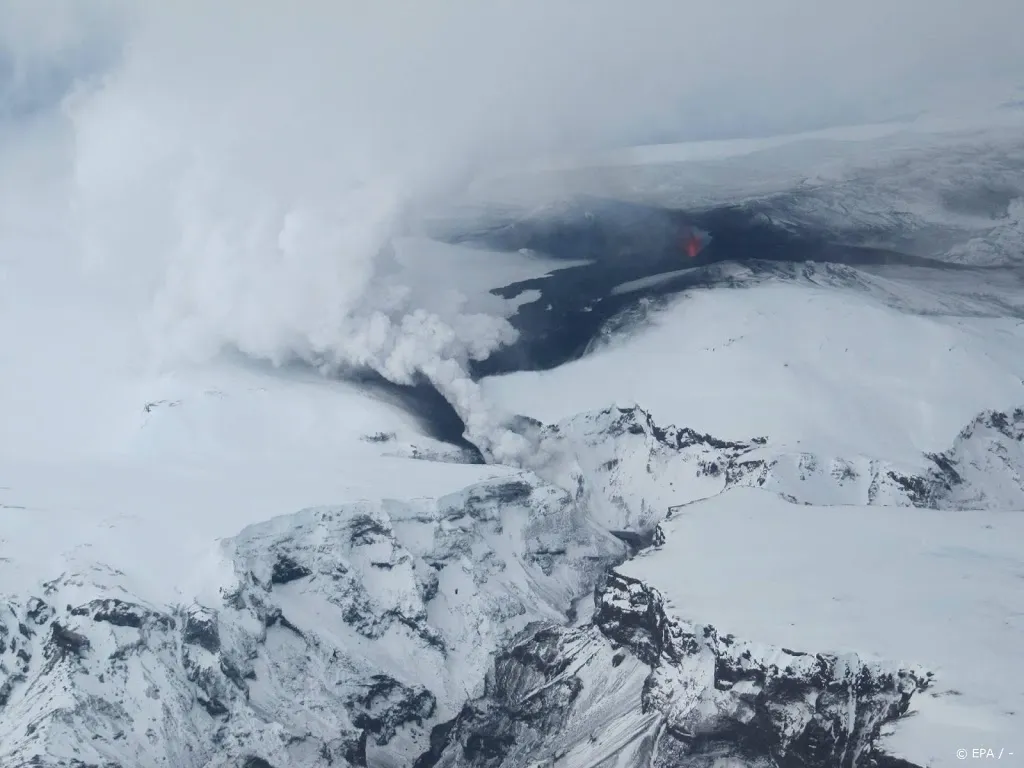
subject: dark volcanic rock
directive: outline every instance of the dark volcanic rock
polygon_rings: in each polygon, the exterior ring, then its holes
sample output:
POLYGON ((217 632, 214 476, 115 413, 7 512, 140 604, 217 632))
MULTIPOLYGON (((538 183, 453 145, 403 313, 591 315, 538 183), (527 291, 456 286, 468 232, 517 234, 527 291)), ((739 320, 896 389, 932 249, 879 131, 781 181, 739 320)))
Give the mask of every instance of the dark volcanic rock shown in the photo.
POLYGON ((148 623, 157 625, 164 629, 174 629, 176 625, 175 619, 169 616, 133 603, 114 598, 93 600, 88 604, 71 609, 70 614, 76 616, 88 616, 95 621, 104 622, 121 627, 139 628, 148 623))
POLYGON ((466 705, 456 720, 437 726, 432 733, 431 750, 419 759, 415 768, 432 768, 436 766, 471 766, 483 768, 521 764, 522 758, 541 746, 543 740, 561 731, 584 685, 583 680, 566 672, 578 657, 579 640, 588 634, 587 628, 574 631, 558 627, 532 628, 509 650, 499 655, 487 679, 484 697, 466 705))
POLYGON ((90 648, 90 642, 86 636, 80 633, 73 631, 55 620, 51 625, 51 636, 45 652, 48 658, 61 657, 68 655, 81 656, 90 648))
POLYGON ((595 621, 600 630, 640 657, 652 670, 643 694, 643 711, 667 712, 666 734, 684 734, 692 755, 713 744, 716 750, 724 743, 732 743, 738 753, 753 760, 768 759, 780 767, 814 766, 850 768, 869 765, 872 747, 882 725, 906 714, 912 695, 928 686, 927 674, 864 661, 855 655, 810 654, 782 649, 771 649, 720 636, 712 626, 690 625, 667 615, 661 595, 640 581, 612 573, 600 594, 595 621), (711 682, 694 700, 708 704, 681 712, 674 701, 680 683, 694 678, 711 682))
POLYGON ((437 699, 424 687, 410 687, 386 675, 374 675, 362 693, 348 700, 348 708, 353 722, 357 727, 374 736, 377 745, 385 745, 393 739, 398 728, 409 723, 420 725, 434 714, 437 699))
POLYGON ((359 515, 353 519, 350 525, 350 543, 354 546, 363 546, 371 544, 380 539, 386 539, 390 537, 390 531, 378 521, 367 515, 359 515))
POLYGON ((303 578, 312 574, 311 570, 300 564, 286 554, 279 554, 274 564, 271 577, 271 584, 285 584, 303 578))
POLYGON ((217 616, 213 612, 206 609, 195 608, 186 615, 182 637, 184 643, 198 646, 214 654, 220 650, 221 644, 217 616))
POLYGON ((545 627, 526 632, 512 648, 498 656, 481 698, 467 704, 456 719, 434 729, 430 750, 420 758, 416 768, 509 768, 533 761, 549 766, 571 752, 581 764, 613 764, 649 768, 712 767, 723 757, 766 768, 864 768, 893 764, 872 749, 882 725, 906 714, 911 696, 929 684, 925 674, 862 660, 856 655, 815 654, 760 646, 719 634, 713 626, 688 624, 669 615, 658 591, 637 580, 612 572, 598 590, 594 625, 579 628, 545 627), (630 739, 601 741, 608 733, 635 734, 630 739), (620 676, 613 690, 601 691, 616 674, 620 676))

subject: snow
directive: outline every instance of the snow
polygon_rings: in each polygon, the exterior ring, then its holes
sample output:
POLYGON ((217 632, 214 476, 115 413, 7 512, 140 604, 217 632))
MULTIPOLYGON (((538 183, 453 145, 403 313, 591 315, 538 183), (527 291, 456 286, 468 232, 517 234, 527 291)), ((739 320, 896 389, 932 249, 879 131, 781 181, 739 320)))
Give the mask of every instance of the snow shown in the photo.
POLYGON ((453 449, 424 435, 422 426, 401 407, 351 383, 331 380, 306 367, 276 367, 227 353, 211 359, 162 359, 148 312, 152 286, 128 268, 115 276, 82 260, 81 246, 56 200, 66 199, 67 185, 59 167, 65 156, 53 150, 54 136, 43 132, 0 147, 0 170, 13 179, 35 173, 22 195, 6 184, 0 188, 0 343, 4 355, 0 382, 0 591, 13 594, 37 594, 39 581, 99 563, 124 570, 140 598, 162 603, 216 591, 223 563, 216 542, 253 523, 314 505, 383 498, 436 497, 509 470, 402 458, 415 452, 443 457, 453 449), (374 434, 392 437, 383 443, 365 440, 374 434))
MULTIPOLYGON (((144 598, 167 603, 198 589, 216 594, 216 586, 204 582, 203 562, 216 569, 216 539, 234 535, 249 524, 311 506, 381 498, 437 497, 484 478, 509 474, 504 468, 426 461, 387 455, 412 446, 441 453, 450 449, 423 435, 415 421, 400 409, 353 386, 304 373, 217 365, 148 380, 139 379, 114 391, 83 392, 76 409, 96 410, 95 397, 106 408, 107 432, 97 431, 87 443, 65 446, 69 454, 25 451, 17 432, 4 431, 5 442, 0 445, 0 543, 3 592, 33 591, 39 581, 98 561, 126 570, 144 598), (394 433, 394 439, 380 444, 363 439, 378 433, 394 433)), ((47 439, 55 446, 62 425, 56 418, 47 439)), ((0 400, 5 411, 18 401, 0 400)))
POLYGON ((1022 750, 1018 740, 1024 732, 1024 659, 1024 590, 1017 585, 1024 576, 1024 511, 947 511, 869 507, 794 505, 762 490, 737 489, 687 506, 661 525, 668 539, 663 548, 648 551, 617 569, 660 590, 679 617, 713 624, 722 633, 807 652, 856 651, 899 662, 922 665, 937 675, 933 688, 912 700, 914 715, 898 724, 883 747, 917 764, 933 766, 957 765, 956 749, 980 746, 1022 750))
POLYGON ((0 477, 0 512, 4 518, 0 538, 3 593, 34 592, 40 582, 66 571, 102 562, 125 571, 142 598, 165 603, 207 592, 215 595, 218 584, 207 583, 204 567, 216 569, 220 558, 215 542, 253 523, 310 506, 366 499, 432 497, 505 472, 500 468, 447 464, 400 458, 352 459, 294 457, 288 460, 250 462, 236 466, 212 463, 205 466, 151 465, 144 462, 85 462, 73 465, 6 462, 0 477))
MULTIPOLYGON (((649 526, 671 501, 709 496, 664 524, 669 544, 622 567, 665 591, 676 611, 751 640, 812 651, 849 649, 934 668, 939 681, 886 740, 888 749, 926 765, 949 763, 955 751, 1024 733, 1019 648, 1023 647, 1022 513, 790 505, 767 493, 738 489, 716 497, 725 479, 695 472, 715 455, 700 445, 679 457, 638 436, 609 438, 585 418, 567 423, 541 476, 571 493, 587 479, 586 519, 571 517, 544 486, 532 512, 502 502, 493 521, 454 516, 468 486, 518 470, 406 458, 453 455, 398 406, 353 384, 271 362, 332 356, 369 365, 401 382, 425 371, 471 424, 476 440, 491 440, 505 411, 557 422, 611 405, 643 405, 661 426, 673 423, 731 441, 767 435, 772 456, 788 456, 771 477, 772 488, 825 504, 863 497, 875 461, 920 467, 923 452, 944 451, 979 411, 1024 402, 1024 328, 983 288, 913 287, 905 277, 864 275, 856 286, 763 280, 740 290, 690 290, 641 327, 556 370, 489 378, 478 393, 464 365, 512 339, 506 320, 538 291, 503 300, 489 289, 577 264, 528 254, 501 255, 388 234, 407 202, 389 179, 344 192, 315 148, 337 148, 337 136, 324 125, 301 163, 280 148, 293 125, 283 118, 253 144, 238 143, 237 124, 130 78, 110 81, 97 100, 74 113, 77 143, 49 134, 0 148, 0 178, 30 181, 0 185, 0 590, 21 603, 61 575, 60 598, 83 604, 108 591, 151 605, 223 605, 222 589, 240 578, 230 554, 244 550, 250 570, 272 567, 266 548, 297 537, 322 546, 315 509, 368 501, 394 533, 353 556, 366 592, 383 612, 424 610, 425 623, 451 641, 447 668, 409 649, 407 629, 390 629, 379 644, 356 634, 310 587, 292 583, 275 588, 292 621, 331 636, 365 660, 443 689, 448 714, 478 689, 504 631, 530 618, 552 618, 582 590, 593 569, 618 546, 600 527, 649 526), (857 467, 858 487, 843 497, 824 473, 805 481, 804 457, 843 457, 857 467), (438 570, 437 598, 420 600, 417 567, 440 551, 453 559, 438 570), (416 499, 444 499, 426 520, 416 499), (265 362, 223 353, 236 345, 265 362), (544 560, 564 544, 566 563, 544 560), (86 227, 71 229, 72 202, 86 227)), ((720 160, 725 177, 748 160, 763 190, 808 177, 815 184, 837 179, 852 152, 863 166, 916 146, 942 151, 973 125, 917 123, 740 143, 642 148, 597 163, 644 171, 720 160)), ((262 668, 252 691, 256 705, 289 710, 288 685, 317 687, 322 670, 274 629, 267 647, 294 666, 262 668)), ((625 702, 594 701, 608 720, 635 697, 642 671, 632 660, 587 696, 620 688, 625 702)), ((172 678, 149 657, 127 671, 131 707, 148 707, 140 681, 172 678)), ((1020 243, 1019 198, 998 226, 995 261, 1020 243)), ((104 628, 89 637, 99 660, 132 641, 132 631, 104 628)), ((974 488, 1001 467, 973 443, 968 450, 974 488)), ((42 716, 76 695, 66 692, 32 702, 14 724, 42 716)), ((956 255, 968 261, 988 246, 985 216, 960 220, 982 234, 956 255)), ((595 738, 594 752, 620 746, 638 735, 631 729, 595 738)), ((243 123, 266 116, 256 92, 243 96, 243 123)), ((994 495, 1020 488, 1016 478, 999 475, 988 485, 994 495)), ((664 275, 620 285, 616 295, 655 286, 664 275)), ((192 712, 194 692, 184 683, 166 683, 192 712)), ((1010 111, 994 122, 1013 133, 1022 114, 1010 111)), ((181 750, 206 737, 191 733, 168 747, 181 750)))
POLYGON ((871 295, 847 289, 801 283, 766 282, 742 290, 696 289, 674 299, 664 311, 653 314, 649 325, 580 359, 545 372, 519 372, 484 380, 484 393, 508 410, 551 422, 614 402, 622 407, 640 403, 659 423, 683 425, 730 440, 768 434, 776 447, 852 457, 861 454, 898 463, 917 463, 922 452, 946 450, 960 429, 984 408, 1008 408, 1024 398, 1020 362, 1024 357, 1024 330, 1015 319, 921 315, 904 312, 871 295))
POLYGON ((558 270, 580 265, 587 262, 555 259, 528 251, 513 253, 499 253, 458 245, 451 245, 420 237, 405 237, 394 240, 397 281, 402 285, 415 286, 418 292, 417 300, 440 304, 450 292, 457 292, 476 309, 493 308, 504 301, 498 297, 487 292, 493 289, 543 276, 558 270))

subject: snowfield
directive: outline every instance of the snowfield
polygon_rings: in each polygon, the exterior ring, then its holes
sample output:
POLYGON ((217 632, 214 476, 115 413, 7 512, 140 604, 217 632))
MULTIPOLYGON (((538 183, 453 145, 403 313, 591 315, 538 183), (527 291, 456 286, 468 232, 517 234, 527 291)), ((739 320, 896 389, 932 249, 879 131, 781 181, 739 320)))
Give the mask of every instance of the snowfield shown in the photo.
POLYGON ((510 473, 502 467, 463 464, 460 450, 423 435, 414 420, 396 406, 380 401, 351 385, 302 374, 260 373, 227 370, 207 371, 139 387, 147 396, 125 401, 112 424, 130 424, 134 429, 109 430, 103 452, 57 459, 17 454, 17 445, 10 447, 0 470, 0 507, 4 512, 2 582, 5 590, 25 589, 53 577, 71 564, 106 563, 127 572, 138 595, 162 601, 194 597, 197 589, 215 596, 220 586, 215 543, 258 521, 307 507, 395 496, 402 498, 442 495, 482 479, 510 473), (440 458, 439 463, 412 458, 419 454, 440 458))
POLYGON ((829 455, 863 455, 895 462, 915 462, 923 452, 943 451, 966 423, 984 408, 1009 409, 1024 400, 1024 328, 1016 318, 920 313, 903 308, 920 294, 904 282, 864 276, 865 286, 821 285, 812 272, 810 279, 765 282, 741 289, 695 289, 649 317, 649 326, 573 362, 547 372, 522 372, 484 380, 486 394, 510 410, 550 422, 613 402, 622 405, 641 404, 659 420, 719 435, 766 435, 792 450, 829 455), (904 307, 894 306, 891 297, 904 298, 904 307), (879 283, 889 294, 874 290, 879 283))
POLYGON ((921 766, 957 765, 956 750, 966 745, 999 744, 1011 751, 1024 728, 1024 692, 1019 684, 1021 667, 1017 651, 1024 643, 1024 592, 1016 585, 1024 573, 1024 512, 795 505, 760 490, 738 489, 685 507, 661 524, 665 544, 619 567, 618 571, 660 590, 671 613, 779 647, 852 652, 926 667, 937 676, 926 692, 913 698, 912 715, 882 742, 887 751, 921 766))

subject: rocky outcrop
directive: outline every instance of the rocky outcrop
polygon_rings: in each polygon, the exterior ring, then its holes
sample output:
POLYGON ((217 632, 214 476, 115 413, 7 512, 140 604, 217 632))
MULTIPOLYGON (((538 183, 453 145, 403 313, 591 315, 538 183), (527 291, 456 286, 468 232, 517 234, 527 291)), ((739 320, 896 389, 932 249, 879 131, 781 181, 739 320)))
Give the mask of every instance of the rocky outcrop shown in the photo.
POLYGON ((922 505, 926 500, 925 488, 928 482, 911 468, 898 467, 888 462, 862 457, 852 459, 822 456, 804 452, 798 452, 734 462, 727 467, 726 487, 756 487, 775 492, 792 503, 828 505, 907 506, 922 505))
POLYGON ((618 539, 589 524, 569 493, 527 475, 482 483, 438 500, 365 503, 307 510, 253 526, 223 544, 224 563, 233 576, 222 588, 220 601, 160 606, 138 598, 115 570, 64 574, 46 585, 42 597, 4 604, 0 626, 0 764, 22 766, 43 755, 59 764, 233 768, 238 765, 305 766, 410 765, 428 745, 432 727, 456 714, 472 688, 482 686, 488 664, 507 640, 535 620, 565 622, 574 602, 627 547, 618 539))
POLYGON ((950 450, 928 457, 934 467, 923 480, 920 496, 921 505, 945 508, 1021 508, 1024 504, 1024 409, 1017 408, 1011 411, 987 411, 980 414, 958 434, 950 450))
MULTIPOLYGON (((1024 409, 982 412, 960 432, 947 452, 922 455, 920 466, 904 466, 866 457, 825 456, 804 452, 775 451, 767 439, 759 436, 745 441, 725 440, 684 428, 658 426, 648 412, 636 407, 610 409, 581 415, 543 432, 549 446, 564 438, 574 446, 587 446, 587 453, 576 452, 573 466, 543 473, 554 482, 577 489, 577 496, 596 508, 608 527, 634 531, 650 531, 668 506, 683 504, 735 487, 757 487, 774 492, 793 503, 827 505, 913 506, 947 508, 1018 508, 1024 505, 1024 409)), ((562 456, 573 453, 564 449, 553 451, 562 456)))
POLYGON ((920 468, 904 467, 866 457, 846 458, 776 450, 763 435, 744 440, 723 439, 687 428, 658 426, 651 414, 639 407, 613 408, 582 414, 552 427, 522 422, 517 427, 536 438, 544 461, 538 472, 552 483, 573 490, 578 501, 589 508, 592 516, 607 528, 648 535, 669 507, 712 496, 732 487, 757 487, 772 491, 794 503, 908 506, 929 504, 931 481, 920 468))
POLYGON ((644 712, 660 712, 665 718, 665 737, 675 742, 668 751, 688 760, 694 755, 734 751, 751 760, 771 760, 779 766, 867 766, 882 725, 906 714, 912 694, 926 689, 931 674, 919 669, 903 669, 893 664, 866 661, 855 654, 835 655, 774 648, 720 634, 714 626, 688 623, 668 614, 659 591, 641 582, 614 572, 599 594, 595 623, 605 635, 637 656, 652 669, 640 701, 644 712))
POLYGON ((547 426, 525 420, 515 425, 538 445, 539 471, 481 483, 440 499, 368 502, 305 510, 250 527, 223 543, 223 572, 230 574, 218 598, 159 605, 140 596, 118 571, 104 566, 61 574, 32 595, 0 602, 0 763, 5 765, 160 766, 219 768, 258 766, 515 766, 565 759, 584 765, 709 766, 722 755, 739 755, 748 765, 865 766, 882 759, 871 751, 880 726, 905 713, 910 697, 929 683, 925 673, 858 657, 762 646, 674 616, 655 587, 606 570, 640 548, 667 544, 659 523, 670 509, 744 484, 772 491, 795 503, 982 505, 1024 502, 1023 412, 983 414, 963 431, 949 452, 931 457, 933 472, 915 472, 879 462, 776 452, 763 436, 740 441, 660 425, 641 408, 611 408, 547 426), (599 585, 592 615, 580 600, 599 585))
POLYGON ((649 533, 663 516, 668 506, 714 495, 726 487, 732 466, 751 458, 768 443, 765 437, 756 437, 745 442, 721 439, 686 428, 660 427, 650 413, 638 407, 614 408, 580 414, 557 425, 547 426, 519 424, 519 428, 535 439, 541 458, 537 472, 552 484, 571 490, 579 503, 585 506, 594 521, 611 530, 649 533))
POLYGON ((934 507, 950 509, 1018 508, 1024 505, 1024 408, 1010 411, 984 411, 963 428, 948 451, 923 455, 921 468, 900 467, 884 462, 863 458, 852 460, 822 457, 810 454, 789 454, 751 462, 740 462, 731 467, 729 485, 754 485, 778 492, 789 500, 800 503, 934 507))
POLYGON ((574 630, 556 626, 534 627, 508 650, 499 654, 488 676, 484 696, 467 704, 455 720, 438 726, 431 737, 432 749, 418 760, 415 768, 432 768, 436 766, 487 766, 526 765, 552 750, 549 742, 571 729, 574 710, 586 685, 586 678, 576 673, 587 650, 595 645, 593 632, 588 628, 574 630))
POLYGON ((882 726, 906 713, 913 694, 929 686, 928 672, 863 659, 856 655, 809 653, 760 645, 721 634, 714 626, 691 624, 671 615, 657 589, 613 571, 597 591, 593 625, 581 628, 543 627, 530 632, 495 661, 484 696, 468 704, 454 721, 435 728, 431 750, 420 758, 416 768, 494 768, 527 765, 613 765, 658 768, 717 765, 726 757, 754 766, 849 768, 873 765, 878 757, 872 748, 882 726))

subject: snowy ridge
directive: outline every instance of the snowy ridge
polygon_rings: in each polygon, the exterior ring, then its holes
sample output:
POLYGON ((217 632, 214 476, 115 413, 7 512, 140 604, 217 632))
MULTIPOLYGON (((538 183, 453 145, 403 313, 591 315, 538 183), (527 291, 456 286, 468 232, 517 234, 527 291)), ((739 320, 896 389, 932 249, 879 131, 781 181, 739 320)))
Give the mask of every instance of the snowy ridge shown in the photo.
POLYGON ((551 458, 540 471, 548 480, 562 487, 573 489, 593 520, 608 529, 649 533, 671 504, 700 498, 720 492, 725 486, 726 468, 767 441, 761 436, 748 442, 726 441, 685 428, 660 428, 647 411, 635 406, 610 408, 583 414, 539 431, 540 453, 551 458))
MULTIPOLYGON (((995 724, 980 725, 977 712, 931 713, 936 703, 961 695, 972 632, 949 633, 956 655, 922 642, 918 663, 873 655, 870 642, 862 651, 839 649, 848 643, 789 646, 726 634, 730 620, 720 625, 692 620, 691 615, 714 617, 716 601, 705 599, 695 613, 687 600, 666 600, 661 584, 676 592, 675 564, 682 555, 690 564, 686 595, 703 593, 700 550, 712 548, 720 561, 747 557, 753 543, 730 550, 730 525, 714 521, 689 539, 686 555, 679 549, 671 524, 662 521, 648 540, 656 546, 612 572, 596 589, 593 624, 575 627, 543 625, 528 633, 496 660, 483 697, 467 704, 459 717, 435 730, 431 749, 417 768, 488 766, 716 766, 724 764, 767 766, 955 765, 954 742, 1010 731, 1002 718, 1015 715, 1007 699, 1008 714, 989 713, 995 724), (888 757, 879 747, 879 737, 893 738, 892 724, 909 712, 915 696, 933 690, 936 675, 921 662, 930 656, 939 667, 957 660, 926 704, 925 732, 886 745, 916 763, 888 757), (939 740, 934 720, 949 722, 950 716, 962 726, 939 740)), ((849 526, 864 507, 923 505, 918 490, 930 481, 881 461, 818 458, 806 453, 772 456, 763 438, 739 445, 683 430, 657 428, 646 413, 637 408, 582 414, 561 427, 585 434, 600 422, 606 434, 642 442, 651 478, 665 475, 659 460, 672 445, 680 450, 676 469, 685 464, 700 479, 688 489, 705 492, 716 482, 731 490, 672 507, 670 517, 684 519, 718 500, 756 516, 799 548, 801 525, 775 522, 774 506, 808 509, 811 504, 830 504, 849 526), (685 453, 698 443, 721 450, 697 460, 685 453)), ((737 591, 756 601, 763 592, 751 582, 768 574, 808 581, 808 575, 828 568, 827 561, 804 568, 797 553, 782 552, 798 565, 781 574, 768 568, 750 575, 751 581, 713 590, 723 604, 737 591)), ((944 618, 910 611, 895 647, 914 647, 914 636, 938 631, 933 622, 944 618)), ((870 560, 872 536, 885 536, 886 520, 875 515, 852 545, 854 556, 870 560)), ((1010 622, 1003 633, 994 633, 994 669, 1012 661, 1011 647, 1021 639, 1010 622)), ((890 551, 885 579, 928 579, 932 576, 901 569, 897 554, 890 551)), ((835 580, 870 605, 875 593, 847 583, 840 570, 835 580)), ((978 420, 1006 435, 1006 416, 983 414, 978 420)), ((842 624, 851 628, 871 620, 859 606, 842 624)), ((972 697, 984 702, 993 680, 973 683, 972 697)), ((912 519, 902 527, 914 531, 941 521, 912 519)), ((874 612, 883 613, 904 598, 882 599, 874 612)), ((935 534, 936 541, 947 543, 964 539, 954 532, 935 534)), ((956 610, 977 611, 977 595, 956 610)), ((811 550, 829 558, 829 546, 823 542, 811 550)), ((614 457, 601 467, 612 473, 620 466, 614 457)), ((774 618, 777 622, 792 614, 784 609, 774 618)), ((813 605, 802 609, 813 623, 813 605)))
POLYGON ((457 720, 436 734, 452 746, 425 759, 417 766, 554 765, 589 766, 711 766, 726 758, 742 759, 744 765, 806 765, 841 766, 866 764, 882 725, 906 713, 912 695, 927 688, 930 674, 920 669, 902 669, 898 664, 865 660, 855 654, 811 654, 741 641, 730 635, 720 636, 714 626, 691 624, 672 615, 658 590, 615 572, 596 591, 597 610, 593 626, 586 628, 542 627, 499 658, 489 679, 487 696, 466 706, 457 720))
POLYGON ((740 486, 755 487, 771 490, 792 503, 827 505, 865 505, 935 507, 941 509, 1024 509, 1024 408, 1010 411, 987 411, 979 415, 958 434, 951 448, 943 453, 922 455, 923 468, 862 457, 831 457, 802 452, 774 455, 769 447, 740 454, 726 465, 726 487, 740 486))
MULTIPOLYGON (((965 743, 993 740, 1012 743, 1021 732, 1024 700, 1019 684, 1022 669, 1016 649, 1024 640, 1024 594, 1013 586, 1024 566, 1018 541, 1024 533, 1024 513, 1017 511, 796 505, 755 489, 736 489, 682 509, 660 525, 656 546, 616 570, 660 592, 669 613, 690 621, 709 621, 744 638, 757 639, 760 646, 857 655, 872 665, 898 666, 928 684, 909 702, 915 716, 884 726, 874 747, 907 762, 894 765, 946 766, 959 764, 956 751, 965 743)), ((848 764, 826 760, 823 765, 848 764)))
MULTIPOLYGON (((124 573, 99 564, 55 576, 33 594, 9 596, 0 617, 0 764, 15 766, 202 766, 212 768, 306 766, 476 766, 571 765, 634 766, 711 765, 719 756, 744 755, 755 765, 867 765, 882 727, 906 713, 913 694, 929 687, 928 658, 908 663, 815 644, 792 649, 733 633, 730 623, 698 616, 663 596, 658 570, 631 576, 634 563, 654 562, 646 553, 603 578, 606 569, 651 543, 673 559, 671 525, 713 501, 751 492, 801 510, 806 504, 921 505, 939 477, 903 474, 887 462, 775 451, 767 437, 730 441, 684 428, 660 427, 644 409, 612 407, 547 426, 524 418, 514 426, 538 445, 544 469, 488 480, 436 499, 368 502, 313 508, 252 525, 221 544, 220 595, 160 606, 136 595, 124 573)), ((996 487, 1020 493, 1021 411, 1012 414, 985 413, 964 430, 949 453, 932 459, 952 490, 945 503, 979 495, 997 505, 996 487)))
POLYGON ((927 503, 917 490, 926 483, 917 466, 896 464, 862 456, 835 457, 775 448, 766 436, 754 437, 746 441, 725 440, 687 428, 659 427, 648 412, 636 406, 616 407, 579 415, 557 425, 540 430, 541 452, 546 458, 556 457, 539 470, 549 481, 566 488, 575 488, 577 499, 587 506, 593 519, 608 528, 649 534, 670 507, 709 497, 736 486, 765 488, 794 503, 845 504, 907 506, 927 503))
POLYGON ((914 491, 921 482, 911 467, 903 470, 887 462, 861 457, 851 458, 818 456, 810 453, 787 453, 774 458, 749 460, 737 463, 731 467, 727 482, 728 486, 758 487, 773 491, 792 503, 821 504, 904 506, 915 503, 914 491))
POLYGON ((228 766, 254 755, 275 765, 311 766, 335 759, 354 765, 408 765, 424 743, 424 726, 452 711, 479 679, 505 635, 536 619, 563 619, 574 598, 594 581, 605 563, 621 557, 624 545, 580 519, 568 494, 528 477, 482 484, 434 502, 389 502, 305 511, 253 526, 223 545, 237 577, 220 605, 152 608, 135 599, 113 573, 67 574, 47 584, 42 597, 8 604, 5 626, 3 765, 22 765, 39 755, 58 765, 77 759, 88 765, 228 766))
POLYGON ((960 432, 949 451, 931 457, 936 467, 929 475, 925 500, 941 508, 996 509, 1024 509, 1024 410, 1017 408, 1010 412, 990 411, 981 414, 960 432))

